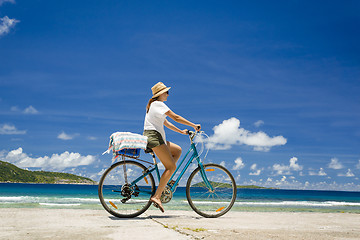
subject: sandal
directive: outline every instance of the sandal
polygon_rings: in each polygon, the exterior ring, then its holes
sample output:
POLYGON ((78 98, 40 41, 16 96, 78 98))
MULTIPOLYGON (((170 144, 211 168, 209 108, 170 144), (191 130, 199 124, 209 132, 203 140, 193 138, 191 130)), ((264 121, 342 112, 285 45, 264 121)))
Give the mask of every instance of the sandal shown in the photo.
POLYGON ((153 204, 155 207, 160 209, 160 211, 164 213, 164 209, 160 201, 160 204, 152 199, 151 197, 150 200, 153 204))

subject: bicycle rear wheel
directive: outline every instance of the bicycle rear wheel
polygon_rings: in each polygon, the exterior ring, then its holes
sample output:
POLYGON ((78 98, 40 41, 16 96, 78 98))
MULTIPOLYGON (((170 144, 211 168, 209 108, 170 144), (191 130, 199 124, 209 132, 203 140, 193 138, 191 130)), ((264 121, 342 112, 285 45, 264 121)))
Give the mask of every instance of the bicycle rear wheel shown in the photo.
POLYGON ((209 218, 214 218, 222 216, 230 210, 236 199, 236 193, 237 189, 235 181, 230 172, 223 166, 216 164, 205 164, 203 166, 205 171, 203 172, 200 167, 199 167, 192 172, 187 182, 186 191, 187 199, 192 209, 201 216, 209 218), (204 180, 204 172, 213 189, 212 191, 206 184, 204 180))
POLYGON ((150 207, 151 203, 149 200, 151 196, 155 193, 155 184, 154 179, 151 173, 145 177, 141 177, 146 169, 144 165, 134 161, 126 160, 113 164, 110 168, 105 171, 100 180, 98 188, 98 193, 101 204, 110 214, 120 218, 130 218, 135 217, 143 213, 150 207))

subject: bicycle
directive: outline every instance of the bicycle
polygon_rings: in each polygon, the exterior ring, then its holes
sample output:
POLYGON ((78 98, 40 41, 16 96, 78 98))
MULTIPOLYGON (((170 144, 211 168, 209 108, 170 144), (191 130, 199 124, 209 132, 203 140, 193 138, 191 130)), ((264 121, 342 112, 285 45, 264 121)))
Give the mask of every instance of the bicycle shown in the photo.
MULTIPOLYGON (((186 171, 194 160, 197 162, 198 166, 190 175, 187 181, 186 188, 186 195, 188 203, 193 210, 200 215, 207 218, 214 218, 222 216, 230 210, 235 202, 237 189, 235 181, 231 173, 224 166, 212 163, 203 164, 199 156, 194 139, 199 134, 204 134, 204 132, 194 132, 188 131, 190 141, 190 145, 189 149, 174 172, 162 194, 161 199, 162 203, 168 203, 171 199, 181 179, 186 171), (173 179, 189 154, 189 158, 178 177, 174 181, 173 179)), ((148 149, 144 151, 151 154, 153 159, 153 163, 139 159, 125 153, 121 154, 122 159, 109 167, 103 174, 100 180, 98 188, 98 193, 101 204, 110 214, 120 218, 130 218, 138 216, 146 211, 151 205, 150 197, 155 193, 155 182, 152 173, 155 172, 159 182, 160 176, 158 165, 155 154, 148 149), (146 167, 138 161, 141 161, 151 165, 146 167), (130 158, 135 160, 128 160, 130 158)))

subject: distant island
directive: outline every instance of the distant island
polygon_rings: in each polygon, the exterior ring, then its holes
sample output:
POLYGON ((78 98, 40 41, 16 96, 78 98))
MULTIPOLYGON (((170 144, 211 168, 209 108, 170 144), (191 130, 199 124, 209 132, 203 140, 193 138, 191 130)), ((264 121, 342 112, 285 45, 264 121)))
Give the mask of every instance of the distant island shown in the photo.
POLYGON ((248 189, 277 189, 272 187, 271 188, 258 186, 254 185, 237 185, 237 188, 248 189))
POLYGON ((94 185, 98 183, 88 178, 83 177, 72 174, 67 173, 63 173, 42 171, 32 171, 21 169, 14 165, 7 162, 0 161, 0 182, 13 183, 37 183, 60 184, 89 184, 94 185))

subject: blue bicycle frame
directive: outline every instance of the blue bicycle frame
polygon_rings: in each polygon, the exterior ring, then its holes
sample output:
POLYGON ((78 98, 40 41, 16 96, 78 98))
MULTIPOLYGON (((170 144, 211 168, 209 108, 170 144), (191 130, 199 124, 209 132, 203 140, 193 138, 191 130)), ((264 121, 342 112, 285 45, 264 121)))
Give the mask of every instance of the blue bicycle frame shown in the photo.
MULTIPOLYGON (((189 149, 183 158, 173 174, 170 178, 168 183, 167 183, 173 193, 176 189, 179 182, 190 165, 193 161, 195 158, 200 168, 201 175, 204 182, 207 187, 212 191, 214 190, 210 182, 207 178, 206 175, 205 170, 201 161, 200 160, 196 147, 195 143, 194 143, 192 138, 190 136, 191 144, 191 145, 189 149), (171 187, 170 183, 172 179, 173 179, 183 163, 184 163, 190 152, 193 152, 180 174, 171 187)), ((154 153, 151 153, 153 157, 155 167, 151 168, 150 167, 145 171, 144 171, 142 176, 140 176, 132 182, 130 183, 130 187, 135 186, 136 183, 145 178, 145 182, 146 180, 146 176, 155 171, 159 182, 160 180, 160 174, 159 170, 154 153)))

